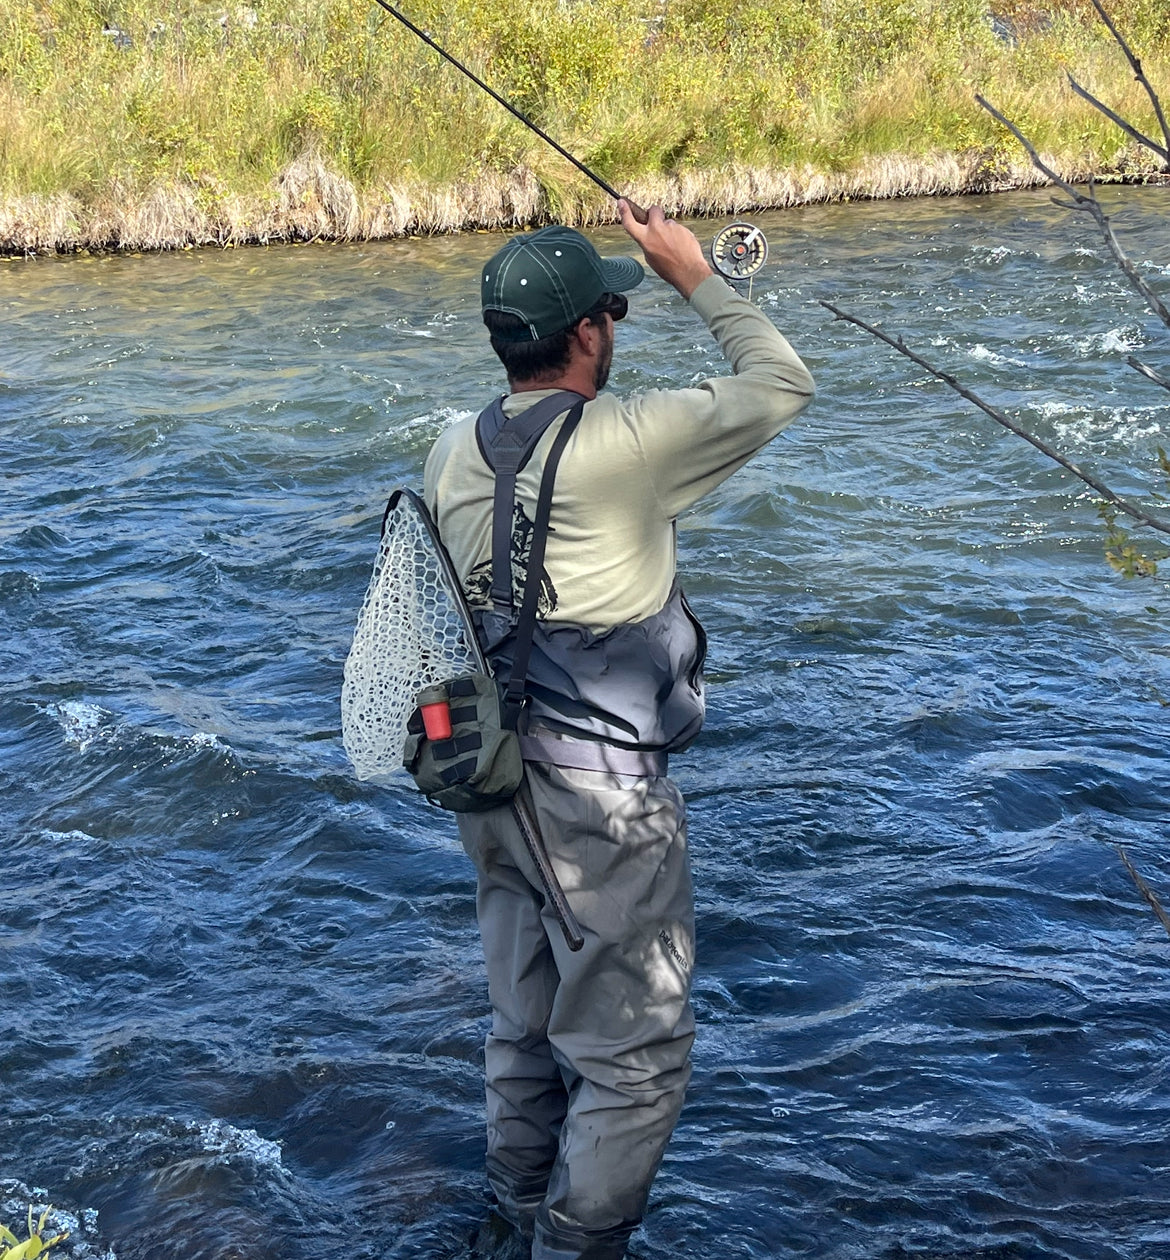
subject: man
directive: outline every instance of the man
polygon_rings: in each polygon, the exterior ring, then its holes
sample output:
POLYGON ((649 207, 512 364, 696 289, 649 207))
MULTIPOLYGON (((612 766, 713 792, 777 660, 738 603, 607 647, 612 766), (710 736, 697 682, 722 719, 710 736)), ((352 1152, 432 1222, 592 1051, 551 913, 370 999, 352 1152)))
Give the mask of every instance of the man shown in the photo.
POLYGON ((528 783, 549 856, 586 940, 578 953, 566 947, 509 808, 459 816, 461 838, 478 871, 477 902, 493 1015, 486 1051, 489 1179, 503 1215, 532 1240, 532 1260, 620 1260, 644 1211, 649 1189, 683 1102, 694 1026, 688 998, 695 936, 683 799, 665 773, 666 754, 688 745, 702 724, 704 633, 686 605, 675 578, 676 516, 731 475, 800 413, 814 394, 811 376, 769 319, 713 273, 695 235, 654 207, 643 225, 621 200, 621 222, 655 272, 682 295, 711 329, 735 374, 685 389, 648 392, 622 400, 603 393, 613 352, 614 323, 627 312, 623 296, 643 279, 642 266, 628 258, 602 259, 581 234, 558 226, 513 239, 483 268, 483 316, 510 383, 496 424, 516 422, 540 401, 566 390, 552 407, 565 414, 585 402, 556 470, 543 571, 527 573, 543 469, 563 420, 551 422, 516 477, 504 542, 493 538, 494 474, 486 459, 485 417, 452 425, 437 441, 426 464, 425 495, 473 608, 496 678, 508 678, 515 609, 528 580, 542 583, 521 731, 528 783), (509 551, 509 574, 497 573, 501 547, 509 551))

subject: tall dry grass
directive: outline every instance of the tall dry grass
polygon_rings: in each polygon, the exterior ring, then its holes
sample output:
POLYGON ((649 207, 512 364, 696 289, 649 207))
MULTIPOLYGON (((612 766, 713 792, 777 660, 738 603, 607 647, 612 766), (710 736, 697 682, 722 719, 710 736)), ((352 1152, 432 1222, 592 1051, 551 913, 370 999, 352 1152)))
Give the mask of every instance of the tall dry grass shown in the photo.
MULTIPOLYGON (((17 250, 87 247, 153 248, 311 237, 354 238, 529 223, 547 215, 582 224, 612 218, 610 200, 589 181, 368 0, 4 0, 0 5, 0 247, 17 250)), ((635 0, 621 7, 602 0, 405 0, 411 16, 614 185, 682 212, 705 213, 834 198, 991 189, 1033 180, 1021 151, 972 100, 978 89, 1016 119, 1061 170, 1075 175, 1148 169, 1148 163, 1062 82, 1065 67, 1142 124, 1154 125, 1148 103, 1086 0, 673 0, 635 0)), ((1114 0, 1111 7, 1156 81, 1170 85, 1170 7, 1162 0, 1114 0)))

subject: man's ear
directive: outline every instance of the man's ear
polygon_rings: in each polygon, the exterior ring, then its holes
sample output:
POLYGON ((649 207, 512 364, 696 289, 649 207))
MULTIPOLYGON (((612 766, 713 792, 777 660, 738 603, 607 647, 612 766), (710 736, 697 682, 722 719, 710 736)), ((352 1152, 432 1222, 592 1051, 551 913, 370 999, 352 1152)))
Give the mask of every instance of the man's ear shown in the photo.
POLYGON ((573 335, 581 351, 590 357, 594 357, 600 352, 601 340, 603 333, 603 328, 588 318, 583 318, 574 326, 573 335))

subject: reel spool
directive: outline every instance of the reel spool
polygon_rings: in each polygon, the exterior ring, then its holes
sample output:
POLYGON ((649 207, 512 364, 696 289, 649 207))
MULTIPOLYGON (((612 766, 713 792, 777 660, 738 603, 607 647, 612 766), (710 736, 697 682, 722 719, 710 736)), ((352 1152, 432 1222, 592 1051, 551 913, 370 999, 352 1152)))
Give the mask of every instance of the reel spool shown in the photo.
POLYGON ((750 280, 764 265, 768 256, 768 247, 766 239, 761 229, 747 222, 735 222, 721 229, 716 235, 710 247, 711 262, 716 271, 729 280, 750 280))

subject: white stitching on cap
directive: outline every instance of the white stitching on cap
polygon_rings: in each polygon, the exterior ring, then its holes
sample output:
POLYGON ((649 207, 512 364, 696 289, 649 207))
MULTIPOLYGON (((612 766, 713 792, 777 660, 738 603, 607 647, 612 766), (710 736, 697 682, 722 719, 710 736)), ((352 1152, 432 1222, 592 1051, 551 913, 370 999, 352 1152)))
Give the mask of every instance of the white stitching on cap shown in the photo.
POLYGON ((570 294, 557 271, 548 263, 546 258, 542 258, 538 252, 534 251, 531 259, 540 267, 549 281, 560 305, 562 316, 572 312, 574 305, 570 294))

